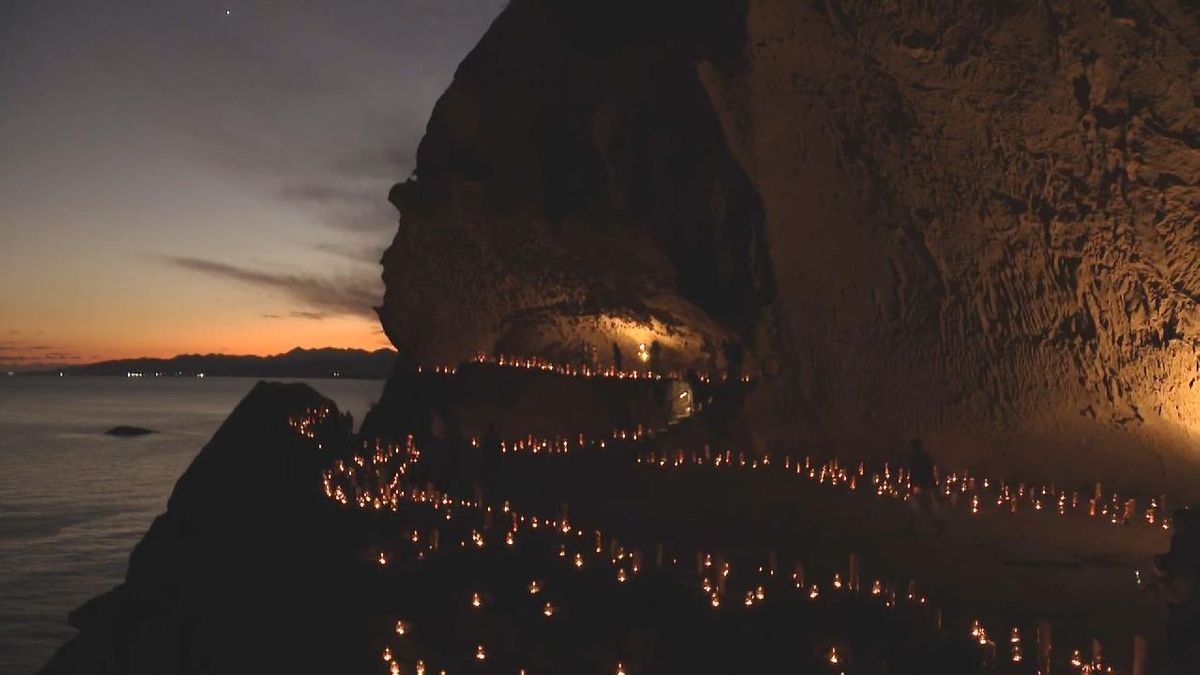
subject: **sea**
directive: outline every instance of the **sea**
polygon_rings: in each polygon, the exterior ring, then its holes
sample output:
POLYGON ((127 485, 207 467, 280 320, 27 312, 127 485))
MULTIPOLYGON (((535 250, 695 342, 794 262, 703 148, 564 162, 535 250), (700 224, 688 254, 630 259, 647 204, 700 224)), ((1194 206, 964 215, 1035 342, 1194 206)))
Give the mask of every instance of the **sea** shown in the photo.
MULTIPOLYGON (((179 377, 149 378, 100 377, 0 376, 0 673, 33 673, 42 667, 60 645, 76 633, 67 623, 68 612, 123 581, 130 552, 164 507, 176 481, 226 417, 257 381, 251 378, 179 377), (139 437, 111 437, 103 432, 117 425, 141 426, 157 433, 139 437)), ((304 381, 354 415, 356 425, 382 392, 383 380, 322 379, 304 381)))

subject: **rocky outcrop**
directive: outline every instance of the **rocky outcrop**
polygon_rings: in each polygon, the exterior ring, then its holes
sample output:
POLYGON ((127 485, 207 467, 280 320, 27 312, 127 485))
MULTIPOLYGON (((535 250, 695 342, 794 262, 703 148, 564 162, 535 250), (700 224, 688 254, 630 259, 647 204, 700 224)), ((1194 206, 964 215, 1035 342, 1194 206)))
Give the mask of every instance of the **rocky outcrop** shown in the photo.
POLYGON ((781 376, 761 386, 754 410, 762 440, 862 454, 919 433, 943 460, 1019 475, 1075 480, 1101 477, 1145 490, 1194 491, 1200 287, 1200 21, 1194 8, 1173 0, 951 3, 754 0, 703 4, 565 3, 552 0, 512 2, 461 66, 435 110, 419 152, 416 174, 390 195, 401 212, 400 232, 384 258, 383 326, 396 346, 418 360, 446 362, 482 348, 550 352, 585 341, 660 339, 684 363, 716 363, 721 342, 736 336, 781 376))
POLYGON ((332 404, 306 386, 260 383, 237 407, 176 484, 165 513, 158 517, 133 551, 124 583, 71 612, 70 622, 80 633, 64 645, 41 672, 48 673, 141 673, 344 672, 367 671, 367 629, 351 610, 372 596, 365 590, 370 580, 354 568, 355 530, 336 520, 335 510, 321 492, 320 473, 329 459, 288 427, 288 418, 309 408, 332 404))
POLYGON ((454 81, 437 105, 419 149, 417 174, 393 189, 390 198, 402 213, 400 231, 384 259, 387 292, 381 314, 384 329, 395 344, 423 362, 454 362, 481 349, 521 354, 532 351, 575 358, 580 342, 591 342, 607 360, 614 340, 631 356, 639 343, 660 342, 666 361, 702 366, 739 327, 750 327, 773 295, 759 196, 725 144, 721 125, 695 72, 695 59, 716 49, 737 47, 724 28, 738 23, 735 8, 716 3, 704 10, 681 3, 619 4, 581 11, 570 2, 516 2, 508 8, 459 68, 454 81), (691 19, 677 22, 680 11, 691 19))

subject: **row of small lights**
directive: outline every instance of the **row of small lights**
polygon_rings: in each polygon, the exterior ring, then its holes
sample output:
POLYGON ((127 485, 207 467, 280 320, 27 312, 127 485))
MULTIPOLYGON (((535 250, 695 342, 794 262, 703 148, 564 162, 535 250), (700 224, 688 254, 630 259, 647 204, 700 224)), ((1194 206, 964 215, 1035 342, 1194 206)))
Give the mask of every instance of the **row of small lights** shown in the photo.
MULTIPOLYGON (((1069 494, 1054 485, 1015 484, 972 475, 967 470, 946 474, 935 467, 935 479, 941 495, 950 499, 952 506, 963 505, 971 515, 979 515, 989 504, 1015 515, 1022 503, 1036 512, 1056 513, 1061 516, 1074 512, 1114 525, 1125 525, 1140 522, 1166 530, 1171 526, 1170 519, 1162 514, 1165 496, 1150 498, 1142 510, 1136 498, 1121 499, 1115 492, 1108 501, 1102 498, 1102 483, 1095 483, 1093 494, 1084 503, 1078 491, 1069 494)), ((836 457, 816 465, 810 456, 800 460, 786 455, 782 462, 773 462, 769 454, 756 459, 728 451, 713 454, 707 449, 702 453, 678 451, 663 453, 648 451, 637 456, 637 463, 664 469, 679 469, 689 466, 732 469, 765 470, 777 467, 784 473, 826 485, 857 491, 861 484, 868 482, 875 495, 907 501, 912 497, 911 471, 902 466, 895 469, 888 463, 867 478, 865 461, 860 461, 851 470, 836 457)))
MULTIPOLYGON (((376 444, 388 450, 365 457, 357 454, 350 463, 339 461, 323 475, 325 494, 342 505, 349 505, 348 493, 354 493, 354 505, 362 509, 398 511, 402 503, 425 505, 442 512, 446 521, 453 521, 455 509, 471 509, 483 512, 487 521, 491 520, 492 508, 471 500, 456 500, 434 491, 399 488, 399 479, 411 464, 403 460, 394 468, 389 465, 404 454, 394 449, 411 446, 411 437, 405 446, 376 444), (384 486, 376 495, 360 480, 362 473, 375 473, 375 480, 366 482, 384 486), (336 483, 339 479, 347 484, 336 483)), ((520 528, 560 532, 565 538, 572 536, 572 529, 565 517, 559 520, 520 515, 506 501, 498 511, 511 517, 511 528, 503 535, 506 547, 515 546, 520 528)), ((704 575, 700 583, 707 603, 714 609, 720 608, 725 591, 725 581, 732 571, 732 564, 716 559, 720 572, 715 583, 708 573, 714 565, 714 556, 697 552, 698 574, 704 575)), ((641 552, 627 551, 614 540, 610 540, 610 562, 615 568, 615 582, 622 585, 642 570, 641 552)), ((814 602, 822 594, 818 583, 806 584, 803 567, 798 565, 792 575, 793 586, 814 602)), ((315 429, 327 411, 313 410, 293 420, 293 428, 315 429)), ((895 607, 896 592, 876 579, 872 584, 870 595, 883 598, 887 607, 895 607)), ((765 600, 764 583, 758 583, 745 592, 743 606, 750 607, 765 600)), ((564 542, 557 550, 557 558, 569 559, 569 564, 580 570, 587 563, 584 553, 578 551, 569 556, 564 542)), ((435 529, 423 547, 416 549, 416 559, 425 560, 429 554, 438 551, 440 537, 435 529)), ((604 538, 600 530, 595 530, 592 550, 598 558, 604 551, 604 538)), ((485 548, 487 541, 481 532, 472 530, 470 544, 477 548, 485 548)), ((849 588, 848 583, 836 572, 830 585, 834 592, 849 588)), ((394 674, 400 670, 388 647, 381 655, 394 674)), ((395 561, 395 556, 380 550, 375 561, 382 567, 395 561)), ((833 645, 828 654, 829 663, 836 665, 845 659, 833 645)), ((923 606, 927 599, 915 595, 915 585, 910 582, 908 599, 923 606)), ((405 635, 412 627, 400 619, 396 624, 397 635, 405 635)), ((557 608, 548 601, 542 607, 543 614, 550 619, 557 608)), ((482 597, 476 592, 471 595, 470 605, 477 610, 482 604, 482 597)), ((486 648, 479 643, 474 657, 481 661, 486 659, 486 648)), ((542 588, 536 580, 527 586, 531 595, 539 594, 542 588)), ((421 541, 419 532, 413 529, 408 538, 414 545, 421 541)), ((414 672, 425 673, 425 663, 418 662, 414 672)), ((584 531, 576 528, 573 533, 576 538, 583 538, 584 531)), ((624 665, 618 664, 617 673, 624 673, 624 665)), ((775 576, 775 569, 770 569, 767 576, 775 576)), ((672 558, 672 564, 678 566, 678 558, 672 558)), ((768 568, 758 567, 760 575, 768 568)), ((467 547, 465 538, 459 546, 467 547)))
MULTIPOLYGON (((477 501, 455 500, 436 492, 403 489, 400 481, 406 470, 420 458, 410 437, 405 445, 375 443, 375 451, 368 458, 357 454, 349 464, 340 461, 323 475, 326 496, 347 506, 347 487, 355 494, 354 503, 358 508, 396 511, 402 501, 441 508, 447 521, 452 520, 454 508, 482 510, 489 522, 492 510, 477 501), (361 484, 359 472, 354 467, 375 475, 376 494, 361 484)), ((697 553, 701 587, 710 606, 715 609, 721 606, 725 590, 724 582, 732 567, 707 554, 697 553), (715 564, 720 569, 715 582, 706 574, 715 564)), ((572 529, 564 517, 561 521, 518 515, 506 501, 500 511, 511 516, 513 528, 504 535, 505 545, 512 547, 522 525, 537 530, 540 525, 569 535, 572 529)), ((617 568, 616 581, 622 583, 640 570, 640 554, 628 554, 613 540, 611 562, 617 568), (620 561, 628 559, 630 571, 620 561)), ((328 413, 328 409, 315 409, 294 420, 292 426, 305 437, 316 440, 312 431, 328 413)), ((1079 650, 1075 650, 1070 663, 1082 673, 1113 672, 1112 667, 1102 665, 1097 654, 1092 661, 1084 663, 1079 650)), ((806 584, 803 567, 798 565, 792 573, 792 586, 815 601, 821 592, 818 584, 806 584)), ((870 596, 882 597, 886 607, 895 607, 896 588, 875 579, 870 586, 870 596)), ((995 652, 995 646, 980 622, 972 624, 971 638, 984 648, 995 652)), ((742 605, 749 607, 765 600, 765 588, 759 583, 746 590, 742 605)), ((1010 637, 1011 662, 1020 663, 1023 659, 1019 630, 1013 627, 1010 637)), ((856 482, 852 475, 847 482, 846 475, 833 464, 822 467, 831 484, 856 482)), ((927 598, 916 594, 915 583, 909 582, 906 599, 923 607, 927 598)), ((836 572, 830 585, 835 592, 849 587, 849 582, 836 572)), ((845 660, 832 645, 828 654, 829 664, 836 665, 845 660)), ((752 468, 771 465, 767 458, 759 465, 753 460, 747 463, 743 456, 735 464, 752 468)), ((424 560, 427 550, 437 551, 437 533, 435 529, 432 539, 432 548, 419 550, 416 558, 424 560)), ((472 544, 482 549, 486 542, 481 532, 472 531, 472 544)), ((524 448, 553 447, 552 443, 538 443, 526 437, 524 448)), ((584 566, 583 553, 576 552, 571 561, 577 569, 584 566)), ((597 530, 595 534, 595 550, 598 555, 603 549, 601 533, 597 530)), ((732 466, 735 462, 726 454, 712 464, 732 466)), ((806 461, 811 478, 825 482, 821 475, 806 461)), ((384 654, 394 674, 400 667, 390 656, 390 651, 384 654)), ((542 612, 549 618, 556 610, 547 600, 542 612)), ((381 550, 377 562, 382 566, 387 565, 391 559, 381 550)), ((487 657, 482 643, 477 649, 476 658, 482 661, 487 657)), ((531 595, 536 595, 540 589, 535 580, 529 587, 531 595)), ((558 558, 567 557, 565 542, 558 550, 558 558)), ((482 600, 476 593, 472 598, 472 605, 478 607, 482 600)), ((397 634, 404 634, 403 621, 397 623, 397 634)), ((423 673, 425 668, 419 661, 416 672, 423 673)), ((772 565, 767 572, 768 577, 774 576, 775 571, 772 565)), ((419 541, 418 533, 414 530, 412 542, 419 541)), ((575 530, 576 537, 583 537, 583 530, 575 530)), ((903 485, 898 476, 893 486, 903 485)), ((851 590, 858 591, 856 578, 851 590)), ((890 476, 890 470, 885 466, 885 476, 890 476)), ((877 495, 889 493, 877 489, 877 495)), ((580 447, 586 443, 576 439, 580 447)), ((661 459, 654 464, 664 466, 661 459)))
MULTIPOLYGON (((1170 519, 1162 514, 1166 496, 1150 498, 1141 509, 1136 498, 1121 499, 1115 492, 1108 501, 1102 498, 1102 483, 1095 483, 1093 493, 1086 501, 1086 511, 1078 490, 1069 495, 1055 485, 1011 484, 1006 481, 971 475, 969 471, 947 473, 936 466, 933 473, 941 495, 949 499, 952 506, 962 505, 975 517, 992 504, 998 510, 1016 514, 1022 504, 1036 512, 1082 514, 1117 526, 1141 522, 1167 530, 1171 527, 1170 519)), ((676 469, 688 466, 758 470, 780 466, 784 472, 822 484, 854 491, 866 480, 866 461, 859 461, 852 470, 835 457, 816 466, 811 456, 806 456, 802 462, 787 455, 781 465, 768 454, 755 458, 728 450, 714 454, 706 447, 703 453, 678 451, 661 453, 647 450, 637 456, 636 463, 655 467, 676 469)), ((614 429, 609 438, 589 439, 586 435, 543 437, 528 436, 498 442, 501 453, 562 454, 591 447, 606 449, 608 441, 640 441, 650 436, 640 424, 635 430, 614 429)), ((886 461, 880 471, 872 473, 869 480, 876 495, 907 501, 912 497, 911 471, 902 465, 894 469, 886 461)), ((471 446, 478 449, 483 441, 478 437, 472 437, 471 446)))
MULTIPOLYGON (((748 460, 743 453, 735 459, 730 450, 713 456, 707 452, 704 460, 695 452, 687 459, 686 453, 675 451, 670 462, 652 452, 639 456, 636 462, 661 467, 679 468, 688 464, 746 468, 754 470, 771 466, 770 456, 748 460)), ((856 490, 859 477, 865 477, 865 462, 859 462, 856 472, 847 472, 836 459, 828 461, 818 468, 813 465, 811 457, 806 457, 802 466, 797 462, 794 471, 791 457, 786 456, 783 463, 784 469, 822 484, 856 490)), ((1043 511, 1043 497, 1057 498, 1059 516, 1066 513, 1066 497, 1051 487, 1042 486, 1040 495, 1036 489, 1019 484, 1014 492, 1003 481, 995 499, 997 506, 1007 506, 1010 513, 1016 513, 1018 501, 1027 495, 1035 511, 1043 511)), ((980 511, 978 487, 988 490, 992 484, 990 479, 973 477, 967 472, 951 474, 946 481, 940 480, 940 471, 935 467, 935 480, 944 496, 953 498, 971 490, 970 513, 976 516, 980 511)), ((906 501, 911 498, 911 475, 904 467, 898 468, 894 475, 889 464, 885 463, 881 474, 873 474, 871 480, 876 496, 888 496, 906 501)), ((533 454, 566 454, 572 443, 561 437, 552 439, 528 437, 514 442, 501 443, 501 452, 526 451, 533 454)), ((1101 518, 1115 525, 1135 522, 1136 501, 1131 499, 1121 503, 1115 494, 1111 502, 1111 513, 1106 505, 1097 510, 1095 496, 1089 502, 1088 516, 1101 518)), ((1104 665, 1098 653, 1085 662, 1080 649, 1072 653, 1070 664, 1085 673, 1113 672, 1112 666, 1104 665)), ((1153 526, 1157 521, 1164 530, 1170 527, 1169 519, 1158 517, 1158 499, 1151 499, 1144 514, 1145 521, 1153 526)), ((1011 662, 1020 663, 1023 659, 1019 629, 1014 626, 1009 637, 1011 662)), ((994 652, 996 647, 979 621, 974 621, 971 638, 994 652)), ((640 426, 635 432, 614 430, 612 438, 638 440, 646 436, 640 426)), ((752 605, 755 598, 762 599, 762 589, 747 591, 745 605, 752 605)), ((576 448, 588 447, 585 436, 581 434, 573 441, 576 448)), ((1079 499, 1077 492, 1070 501, 1072 511, 1078 511, 1079 499)), ((880 581, 872 583, 872 596, 881 594, 880 581)), ((841 578, 835 574, 833 584, 834 589, 842 588, 841 578)), ((815 600, 820 589, 813 584, 809 596, 815 600)), ((712 593, 711 601, 714 607, 720 604, 719 595, 712 593)), ((836 663, 836 649, 831 654, 831 663, 836 663)), ((705 592, 713 591, 706 578, 705 592)), ((595 444, 604 449, 605 441, 601 440, 595 444)), ((801 569, 799 587, 803 586, 803 573, 801 569)), ((909 600, 914 597, 910 581, 909 600)), ((1100 494, 1100 484, 1096 485, 1096 495, 1100 494)), ((478 439, 473 439, 473 445, 478 448, 478 439)), ((894 604, 894 592, 889 606, 894 604)), ((926 603, 922 596, 918 603, 926 603)))
MULTIPOLYGON (((991 505, 1016 514, 1023 503, 1037 512, 1080 513, 1113 525, 1124 525, 1140 521, 1169 530, 1172 523, 1165 515, 1166 496, 1151 497, 1142 506, 1135 497, 1123 499, 1114 491, 1108 500, 1104 498, 1102 483, 1096 482, 1091 494, 1086 496, 1077 491, 1068 493, 1055 485, 1016 483, 973 475, 967 470, 948 473, 935 467, 936 481, 943 496, 950 498, 953 506, 958 506, 960 496, 971 515, 977 515, 991 505)), ((471 363, 544 371, 566 376, 593 377, 614 377, 622 379, 663 379, 663 375, 651 372, 617 371, 613 368, 593 370, 586 367, 555 363, 539 357, 518 358, 502 355, 490 356, 480 351, 471 363)), ((676 468, 688 464, 757 469, 772 466, 770 454, 748 459, 745 453, 739 453, 735 461, 731 451, 713 454, 706 446, 704 454, 677 451, 659 456, 649 452, 638 459, 640 463, 676 468)), ((857 490, 859 479, 865 478, 865 462, 858 462, 857 471, 847 471, 844 463, 835 457, 814 468, 811 457, 805 457, 803 468, 789 456, 784 458, 783 468, 821 483, 857 490)), ((589 444, 582 434, 576 437, 535 438, 531 436, 503 442, 502 451, 560 454, 592 444, 604 449, 604 438, 589 444)), ((908 500, 912 492, 909 471, 901 466, 894 471, 886 462, 880 471, 872 474, 871 481, 878 495, 908 500)), ((634 432, 614 431, 613 438, 619 440, 638 440, 646 435, 640 428, 634 432)), ((450 366, 437 366, 432 372, 454 375, 458 369, 450 366)), ((679 379, 679 375, 668 375, 669 379, 679 379)), ((472 443, 478 448, 479 441, 477 437, 472 443)), ((750 376, 743 376, 743 381, 750 381, 750 376)))
MULTIPOLYGON (((663 373, 648 369, 642 370, 618 369, 614 366, 602 367, 556 362, 540 357, 517 357, 502 355, 491 356, 480 351, 468 362, 472 364, 522 369, 556 374, 560 376, 590 378, 596 377, 626 380, 685 380, 685 374, 678 372, 663 373)), ((416 371, 420 373, 427 372, 444 375, 455 375, 459 367, 450 365, 435 365, 433 366, 417 366, 416 371)), ((650 362, 650 353, 644 345, 639 345, 638 360, 643 363, 650 362)), ((707 373, 699 373, 695 376, 702 382, 708 383, 715 379, 707 373)), ((752 377, 746 373, 739 378, 743 382, 752 382, 752 377)), ((722 376, 716 379, 724 381, 728 377, 722 376)))
MULTIPOLYGON (((501 440, 497 444, 501 454, 515 453, 542 454, 567 454, 574 450, 581 450, 593 445, 601 449, 607 448, 607 440, 626 441, 637 441, 646 438, 647 434, 643 427, 640 425, 632 430, 614 429, 608 439, 590 440, 586 434, 581 433, 571 437, 562 436, 546 437, 536 437, 531 434, 521 438, 501 440)), ((476 436, 471 438, 471 447, 482 450, 483 440, 476 436)))

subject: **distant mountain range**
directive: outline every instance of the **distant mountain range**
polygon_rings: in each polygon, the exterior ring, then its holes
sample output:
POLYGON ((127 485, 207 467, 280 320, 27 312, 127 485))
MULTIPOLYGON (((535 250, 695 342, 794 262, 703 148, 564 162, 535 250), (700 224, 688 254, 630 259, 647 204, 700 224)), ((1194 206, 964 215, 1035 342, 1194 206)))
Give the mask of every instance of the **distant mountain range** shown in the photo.
POLYGON ((295 348, 285 353, 268 356, 211 354, 186 354, 168 358, 140 358, 105 361, 86 365, 61 367, 27 374, 111 375, 140 377, 171 376, 216 376, 275 378, 318 378, 339 377, 361 379, 385 379, 390 373, 396 358, 396 352, 390 349, 368 350, 329 348, 307 349, 295 348))

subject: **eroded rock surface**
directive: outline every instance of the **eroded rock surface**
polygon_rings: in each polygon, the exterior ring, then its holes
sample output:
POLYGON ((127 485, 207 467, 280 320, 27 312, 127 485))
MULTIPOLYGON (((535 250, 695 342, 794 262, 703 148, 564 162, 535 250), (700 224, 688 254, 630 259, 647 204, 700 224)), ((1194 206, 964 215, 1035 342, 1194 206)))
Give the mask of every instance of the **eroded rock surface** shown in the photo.
POLYGON ((422 362, 454 362, 481 349, 520 354, 535 351, 573 357, 581 340, 591 341, 608 360, 614 338, 630 356, 639 344, 656 340, 678 364, 703 365, 739 327, 752 327, 773 295, 760 199, 725 143, 721 125, 696 74, 695 62, 705 53, 738 47, 725 33, 739 20, 733 7, 688 8, 689 22, 678 22, 680 4, 664 3, 637 10, 632 2, 581 11, 573 3, 520 2, 511 4, 460 67, 454 81, 436 107, 419 150, 416 176, 393 189, 391 199, 402 213, 400 230, 384 261, 387 296, 380 316, 393 342, 422 362))
POLYGON ((861 454, 919 433, 942 459, 1014 474, 1073 480, 1101 478, 1144 489, 1194 494, 1200 323, 1200 19, 1194 6, 1176 1, 1002 2, 799 2, 780 0, 694 4, 573 3, 519 0, 510 5, 463 64, 435 110, 419 152, 417 175, 390 195, 401 212, 400 232, 384 259, 387 294, 380 316, 393 343, 419 361, 449 361, 481 349, 564 351, 579 341, 660 338, 679 362, 717 365, 720 341, 736 336, 782 375, 761 388, 755 412, 763 441, 861 454))

